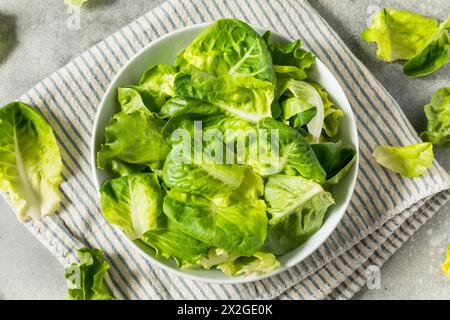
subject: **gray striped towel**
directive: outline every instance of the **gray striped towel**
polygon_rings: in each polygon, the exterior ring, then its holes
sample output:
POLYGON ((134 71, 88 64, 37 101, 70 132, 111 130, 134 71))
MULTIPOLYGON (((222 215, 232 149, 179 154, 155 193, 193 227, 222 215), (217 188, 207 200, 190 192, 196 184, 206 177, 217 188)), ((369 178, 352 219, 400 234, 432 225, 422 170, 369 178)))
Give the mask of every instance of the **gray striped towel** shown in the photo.
POLYGON ((62 190, 63 201, 60 213, 37 222, 26 223, 26 227, 66 266, 77 259, 73 249, 83 246, 102 248, 111 267, 106 283, 119 299, 304 299, 349 298, 365 284, 368 275, 367 268, 372 265, 380 266, 422 225, 448 200, 450 193, 449 177, 436 162, 425 176, 415 179, 404 179, 383 169, 374 162, 370 154, 376 145, 403 145, 417 142, 419 138, 395 101, 350 51, 330 27, 305 0, 170 0, 101 42, 40 83, 19 99, 39 108, 55 130, 61 150, 64 166, 62 190), (89 147, 95 113, 104 92, 114 75, 133 55, 150 42, 171 31, 189 25, 218 19, 223 17, 235 17, 283 34, 292 39, 301 38, 319 59, 323 61, 334 74, 344 89, 356 115, 359 126, 361 155, 359 177, 353 198, 345 216, 332 236, 313 254, 294 268, 265 280, 247 284, 231 285, 207 284, 180 278, 150 264, 140 252, 134 248, 121 232, 107 223, 99 210, 97 192, 91 179, 89 147))

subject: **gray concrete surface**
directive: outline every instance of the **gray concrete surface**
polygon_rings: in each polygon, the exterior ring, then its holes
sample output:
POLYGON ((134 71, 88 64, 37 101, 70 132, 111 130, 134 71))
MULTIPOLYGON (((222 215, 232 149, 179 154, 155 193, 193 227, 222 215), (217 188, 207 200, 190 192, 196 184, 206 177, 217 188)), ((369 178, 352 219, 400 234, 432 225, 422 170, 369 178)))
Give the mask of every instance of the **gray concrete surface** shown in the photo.
MULTIPOLYGON (((62 0, 32 1, 26 0, 0 1, 0 106, 15 99, 32 86, 108 35, 157 5, 161 0, 90 0, 81 12, 81 29, 77 31, 69 30, 66 26, 68 14, 62 0)), ((311 0, 311 4, 321 13, 352 50, 368 67, 398 101, 417 130, 422 130, 426 121, 422 109, 436 89, 450 85, 450 65, 433 75, 422 79, 409 79, 403 75, 400 65, 383 63, 376 59, 374 46, 362 42, 359 35, 367 23, 371 10, 377 7, 388 6, 416 11, 443 20, 448 12, 448 0, 409 1, 353 0, 311 0)), ((356 299, 450 299, 450 280, 443 277, 439 270, 439 264, 443 260, 446 243, 450 242, 450 205, 447 205, 387 262, 381 270, 381 288, 377 290, 361 290, 356 299)), ((64 270, 46 249, 18 223, 10 209, 0 199, 0 299, 63 299, 65 294, 64 270)), ((435 158, 450 171, 450 150, 438 150, 435 158)))

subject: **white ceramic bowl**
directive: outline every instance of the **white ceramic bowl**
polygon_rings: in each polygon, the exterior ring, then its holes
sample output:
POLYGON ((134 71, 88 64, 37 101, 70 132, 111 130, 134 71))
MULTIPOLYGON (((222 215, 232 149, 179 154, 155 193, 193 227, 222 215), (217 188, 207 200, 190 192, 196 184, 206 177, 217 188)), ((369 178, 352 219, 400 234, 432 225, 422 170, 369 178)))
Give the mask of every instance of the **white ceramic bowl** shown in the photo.
MULTIPOLYGON (((350 105, 341 87, 333 75, 323 63, 317 59, 310 73, 311 79, 326 88, 333 101, 344 111, 345 115, 341 121, 340 130, 340 137, 344 144, 353 145, 357 151, 357 158, 354 166, 341 182, 331 190, 336 203, 329 211, 322 227, 306 242, 294 250, 280 257, 281 267, 271 273, 267 274, 249 276, 229 277, 217 270, 183 270, 178 268, 174 261, 155 257, 155 252, 140 241, 134 241, 137 250, 141 250, 150 262, 166 270, 187 278, 213 283, 241 283, 259 280, 277 274, 290 268, 302 261, 318 248, 332 233, 345 213, 353 193, 357 175, 359 158, 358 145, 358 135, 354 115, 350 105)), ((94 181, 98 190, 104 181, 110 178, 109 174, 105 171, 98 169, 96 165, 96 154, 100 146, 105 141, 105 128, 112 116, 119 111, 119 105, 117 101, 117 87, 138 83, 142 73, 151 66, 159 63, 172 64, 176 56, 191 43, 198 33, 208 25, 207 23, 190 26, 170 33, 150 43, 131 59, 118 73, 106 91, 97 112, 94 124, 91 145, 91 164, 94 181)), ((272 31, 272 40, 282 42, 288 42, 290 40, 272 31)), ((262 34, 266 29, 254 27, 256 31, 262 34)))

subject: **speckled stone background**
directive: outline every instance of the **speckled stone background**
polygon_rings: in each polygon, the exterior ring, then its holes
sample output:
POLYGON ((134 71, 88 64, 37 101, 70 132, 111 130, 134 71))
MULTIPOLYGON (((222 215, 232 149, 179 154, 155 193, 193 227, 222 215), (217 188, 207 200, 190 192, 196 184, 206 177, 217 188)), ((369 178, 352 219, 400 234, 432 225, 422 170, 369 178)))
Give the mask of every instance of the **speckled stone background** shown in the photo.
MULTIPOLYGON (((31 1, 27 0, 0 0, 0 106, 15 99, 38 82, 102 39, 159 4, 163 0, 90 0, 81 10, 81 30, 72 30, 66 26, 70 15, 62 0, 31 1)), ((403 75, 400 64, 387 64, 375 59, 375 47, 361 41, 360 36, 372 13, 379 8, 386 6, 414 11, 443 20, 450 12, 449 0, 417 0, 413 1, 391 0, 310 0, 311 4, 319 11, 343 39, 357 57, 362 60, 399 103, 418 132, 423 129, 425 122, 423 107, 430 99, 433 92, 442 86, 450 86, 450 64, 431 76, 419 79, 410 79, 403 75)), ((450 299, 450 281, 440 273, 440 264, 444 258, 446 245, 450 240, 450 205, 446 205, 401 248, 381 269, 381 289, 364 289, 354 298, 361 299, 450 299)), ((64 299, 66 292, 64 270, 52 255, 30 234, 19 223, 4 201, 0 199, 0 299, 64 299)), ((435 157, 446 169, 450 171, 450 150, 438 150, 435 157)))

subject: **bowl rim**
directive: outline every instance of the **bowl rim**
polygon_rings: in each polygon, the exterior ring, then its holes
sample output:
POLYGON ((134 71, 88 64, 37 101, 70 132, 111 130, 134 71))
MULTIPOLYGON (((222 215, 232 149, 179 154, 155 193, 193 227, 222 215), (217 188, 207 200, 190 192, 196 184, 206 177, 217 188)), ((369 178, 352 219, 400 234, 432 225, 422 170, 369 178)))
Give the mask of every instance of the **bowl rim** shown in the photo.
MULTIPOLYGON (((316 57, 316 64, 320 64, 328 71, 330 75, 337 84, 339 89, 342 93, 346 103, 350 106, 349 112, 344 113, 353 122, 351 136, 355 138, 354 145, 356 152, 356 157, 354 165, 354 176, 351 181, 343 206, 342 212, 336 221, 323 236, 321 240, 316 243, 302 259, 293 258, 295 262, 289 265, 283 265, 269 273, 247 276, 231 277, 223 278, 202 277, 187 273, 181 269, 171 267, 159 261, 145 252, 136 242, 130 239, 115 225, 110 225, 114 228, 117 228, 120 232, 119 236, 127 239, 144 257, 147 261, 156 266, 181 277, 205 283, 228 284, 238 284, 254 282, 274 276, 283 272, 293 267, 306 259, 320 247, 330 236, 335 230, 341 221, 347 210, 353 194, 357 180, 359 169, 359 135, 354 112, 340 83, 335 76, 330 70, 320 59, 316 57)), ((193 24, 170 32, 152 41, 146 45, 127 61, 114 76, 106 89, 98 106, 94 120, 90 143, 90 154, 91 172, 98 195, 101 186, 97 172, 98 170, 96 162, 96 134, 99 129, 99 119, 105 108, 107 98, 113 90, 117 90, 117 81, 133 62, 141 56, 150 48, 160 43, 177 34, 187 32, 198 29, 201 30, 214 22, 205 22, 203 23, 193 24)), ((289 37, 261 26, 248 24, 259 34, 265 30, 270 30, 271 34, 288 41, 293 41, 289 37)), ((318 231, 324 226, 322 225, 318 231)))

